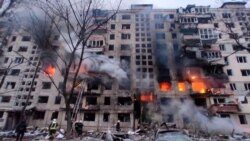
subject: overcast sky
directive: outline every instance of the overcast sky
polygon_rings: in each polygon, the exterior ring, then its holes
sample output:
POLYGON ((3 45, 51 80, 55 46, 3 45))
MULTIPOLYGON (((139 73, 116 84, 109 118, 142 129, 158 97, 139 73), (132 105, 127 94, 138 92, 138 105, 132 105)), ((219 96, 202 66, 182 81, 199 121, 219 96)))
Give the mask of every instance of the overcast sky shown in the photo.
MULTIPOLYGON (((185 7, 189 4, 202 5, 210 5, 212 7, 220 7, 223 2, 224 1, 243 1, 243 0, 123 0, 122 9, 127 9, 129 8, 131 4, 153 4, 154 6, 154 8, 173 8, 175 9, 181 7, 185 7)), ((248 1, 247 7, 249 7, 250 5, 250 0, 244 0, 246 1, 248 1)))

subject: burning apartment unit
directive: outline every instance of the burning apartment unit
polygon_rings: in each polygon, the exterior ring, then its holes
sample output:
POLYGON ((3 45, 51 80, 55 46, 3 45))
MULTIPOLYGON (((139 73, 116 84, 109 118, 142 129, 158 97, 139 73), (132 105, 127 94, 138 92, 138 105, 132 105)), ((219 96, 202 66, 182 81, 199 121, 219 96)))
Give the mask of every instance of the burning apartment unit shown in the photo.
MULTIPOLYGON (((38 123, 42 126, 46 126, 49 122, 52 115, 57 116, 60 108, 60 98, 57 91, 48 77, 50 75, 55 78, 55 83, 59 85, 60 79, 60 74, 56 71, 54 65, 48 64, 45 66, 41 66, 39 62, 41 49, 38 48, 33 42, 32 37, 28 33, 22 32, 15 32, 8 37, 7 44, 3 48, 4 55, 1 58, 1 69, 6 72, 1 76, 1 113, 1 129, 13 129, 19 121, 21 116, 21 112, 24 105, 27 104, 27 114, 30 115, 27 120, 32 124, 37 125, 38 123), (35 76, 36 69, 38 65, 40 66, 35 76), (34 77, 33 87, 31 89, 31 84, 34 77)), ((55 42, 54 47, 56 48, 60 46, 60 44, 57 37, 55 37, 55 42)))
MULTIPOLYGON (((72 107, 79 102, 79 109, 77 119, 82 119, 86 128, 100 130, 112 128, 119 119, 122 130, 134 129, 138 124, 149 123, 155 121, 171 123, 177 123, 181 128, 188 122, 185 118, 176 116, 175 112, 164 110, 164 107, 168 107, 173 100, 181 103, 187 99, 192 99, 196 105, 207 109, 205 115, 230 118, 243 128, 249 128, 250 116, 248 98, 250 87, 249 76, 250 72, 247 63, 250 58, 249 53, 246 49, 250 44, 248 19, 250 15, 249 9, 245 8, 245 2, 228 2, 223 4, 221 8, 211 8, 207 6, 201 6, 189 5, 185 8, 173 9, 153 9, 153 5, 132 5, 130 10, 121 10, 91 36, 85 49, 85 53, 92 55, 95 69, 80 68, 80 72, 86 80, 84 84, 84 89, 80 88, 76 90, 71 103, 72 107), (117 61, 119 67, 115 66, 117 61), (83 93, 79 96, 82 89, 83 93)), ((4 50, 4 56, 0 59, 4 68, 10 68, 7 75, 2 75, 1 93, 0 112, 0 124, 2 128, 12 128, 15 124, 21 108, 26 100, 30 87, 30 83, 34 73, 35 65, 38 61, 37 54, 39 50, 32 42, 32 37, 22 33, 17 33, 10 36, 8 43, 4 50), (27 61, 22 55, 29 59, 27 61)), ((27 109, 30 113, 29 123, 40 126, 47 126, 53 118, 57 118, 61 127, 66 127, 65 112, 65 105, 62 98, 47 76, 41 70, 36 77, 27 109)), ((48 66, 48 72, 52 74, 56 84, 60 87, 61 76, 53 66, 48 66)), ((95 22, 101 22, 109 11, 99 10, 94 10, 95 22)), ((59 50, 62 45, 58 42, 59 50)))
POLYGON ((182 34, 182 48, 184 57, 182 62, 184 66, 183 70, 185 79, 189 84, 191 89, 190 94, 197 106, 202 106, 210 110, 208 114, 216 115, 223 118, 226 117, 230 118, 247 132, 249 129, 249 111, 247 111, 248 95, 249 92, 248 87, 249 82, 247 76, 247 72, 246 63, 249 57, 248 46, 248 23, 245 16, 249 15, 249 9, 245 8, 245 2, 228 2, 223 4, 220 8, 212 8, 205 6, 188 5, 185 9, 178 9, 180 33, 182 34))

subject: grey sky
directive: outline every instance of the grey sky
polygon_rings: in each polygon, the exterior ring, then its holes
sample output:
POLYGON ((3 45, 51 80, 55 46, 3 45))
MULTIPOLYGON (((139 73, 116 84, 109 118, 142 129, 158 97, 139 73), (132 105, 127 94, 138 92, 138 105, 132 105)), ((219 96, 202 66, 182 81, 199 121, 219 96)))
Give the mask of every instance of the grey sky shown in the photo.
MULTIPOLYGON (((153 4, 154 6, 154 8, 176 8, 174 9, 181 7, 187 7, 185 6, 189 4, 202 5, 210 5, 212 7, 220 7, 223 2, 224 1, 242 1, 244 0, 123 0, 123 4, 122 9, 126 9, 130 7, 131 4, 153 4)), ((247 7, 248 6, 249 8, 250 4, 250 0, 246 0, 245 1, 248 1, 247 7)))

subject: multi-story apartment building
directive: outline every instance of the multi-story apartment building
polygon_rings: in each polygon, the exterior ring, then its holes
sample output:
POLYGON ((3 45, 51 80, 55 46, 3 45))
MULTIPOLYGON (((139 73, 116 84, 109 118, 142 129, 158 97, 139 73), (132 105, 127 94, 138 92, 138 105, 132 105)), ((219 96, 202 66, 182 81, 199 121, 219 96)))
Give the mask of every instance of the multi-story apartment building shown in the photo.
MULTIPOLYGON (((175 99, 182 100, 191 97, 196 105, 206 108, 212 116, 227 117, 233 119, 236 123, 247 131, 250 123, 249 99, 250 81, 249 82, 250 69, 247 64, 250 58, 249 49, 249 22, 250 10, 245 7, 246 2, 226 2, 219 8, 211 8, 207 6, 201 6, 189 5, 185 8, 173 9, 153 9, 153 5, 133 5, 127 10, 121 10, 97 33, 90 38, 85 51, 106 56, 110 59, 119 60, 126 71, 129 79, 126 86, 120 84, 114 78, 109 85, 100 85, 100 83, 90 83, 83 95, 78 119, 83 119, 86 129, 96 129, 101 130, 113 127, 117 120, 121 120, 121 126, 123 130, 131 129, 139 123, 153 121, 152 113, 159 113, 159 105, 166 105, 175 99)), ((11 68, 6 76, 0 89, 1 94, 0 111, 0 124, 2 128, 10 127, 15 124, 15 118, 18 114, 18 110, 27 97, 30 83, 34 70, 30 63, 37 63, 36 54, 39 50, 34 45, 30 36, 17 32, 10 37, 4 51, 4 55, 0 58, 4 68, 11 68), (20 54, 26 56, 31 61, 26 61, 20 54)), ((39 126, 47 126, 52 118, 57 118, 62 128, 66 125, 63 101, 45 74, 40 72, 36 80, 36 87, 32 92, 31 102, 29 107, 31 110, 29 122, 39 126)), ((163 112, 161 121, 170 122, 178 122, 180 127, 182 123, 172 114, 163 112)), ((59 73, 55 73, 54 77, 58 86, 62 79, 59 73)), ((100 10, 97 15, 100 21, 107 11, 100 10)), ((62 47, 58 41, 59 50, 62 47)))

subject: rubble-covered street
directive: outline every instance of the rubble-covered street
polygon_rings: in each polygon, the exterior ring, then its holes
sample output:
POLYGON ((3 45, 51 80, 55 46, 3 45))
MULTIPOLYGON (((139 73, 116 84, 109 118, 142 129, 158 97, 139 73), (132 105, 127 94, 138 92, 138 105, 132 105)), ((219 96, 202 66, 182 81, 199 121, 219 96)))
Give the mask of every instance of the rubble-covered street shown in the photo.
MULTIPOLYGON (((108 131, 104 132, 92 131, 84 132, 82 137, 76 137, 72 135, 69 139, 66 139, 64 135, 64 130, 61 130, 56 133, 55 138, 54 140, 83 141, 250 141, 250 135, 244 134, 237 134, 233 133, 230 135, 221 135, 201 133, 192 133, 188 130, 187 129, 183 130, 165 126, 161 127, 156 130, 155 131, 150 129, 143 130, 139 129, 134 132, 133 131, 125 132, 119 132, 113 131, 115 132, 108 131)), ((48 137, 48 133, 47 131, 43 129, 31 130, 32 128, 28 128, 30 129, 25 134, 23 141, 49 141, 48 137)), ((16 137, 15 131, 7 131, 3 132, 0 132, 0 139, 3 141, 16 141, 15 137, 16 137)))

